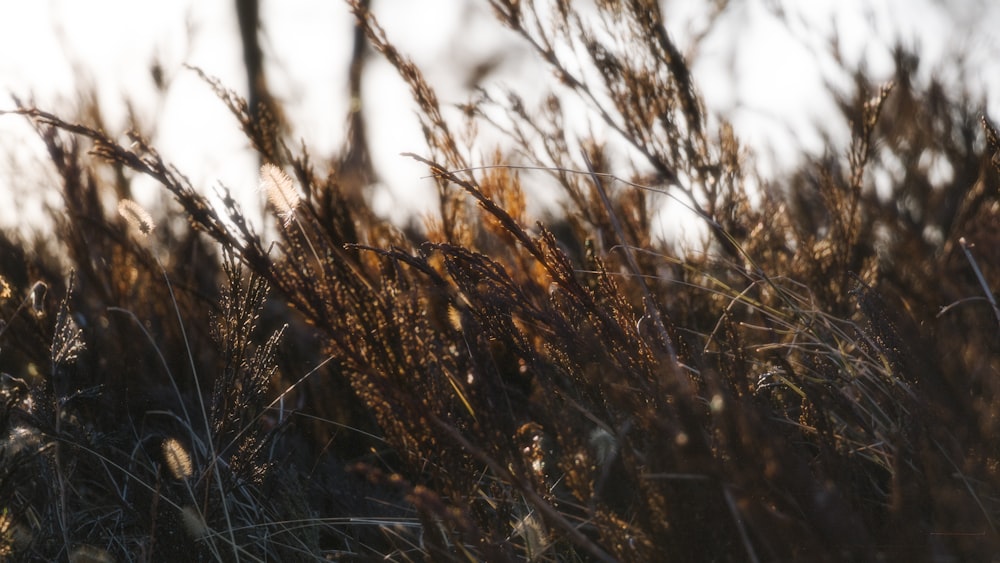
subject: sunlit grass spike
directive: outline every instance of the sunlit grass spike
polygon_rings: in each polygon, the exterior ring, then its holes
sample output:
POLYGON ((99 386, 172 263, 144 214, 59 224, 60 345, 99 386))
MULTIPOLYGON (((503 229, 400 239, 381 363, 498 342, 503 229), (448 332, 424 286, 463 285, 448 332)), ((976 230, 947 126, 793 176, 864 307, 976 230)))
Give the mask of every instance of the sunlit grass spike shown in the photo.
POLYGON ((118 204, 118 212, 126 221, 131 227, 143 235, 148 236, 156 226, 149 213, 136 202, 128 199, 121 199, 118 204))
POLYGON ((260 190, 265 193, 269 201, 286 227, 290 224, 294 217, 295 212, 300 202, 300 197, 295 188, 292 178, 274 164, 266 163, 260 168, 260 190))

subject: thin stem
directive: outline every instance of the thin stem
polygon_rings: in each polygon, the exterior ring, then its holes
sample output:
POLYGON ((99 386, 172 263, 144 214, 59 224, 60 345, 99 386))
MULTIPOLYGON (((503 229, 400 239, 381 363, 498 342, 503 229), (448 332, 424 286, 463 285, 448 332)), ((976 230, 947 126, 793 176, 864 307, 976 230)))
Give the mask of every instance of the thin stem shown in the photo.
POLYGON ((968 243, 963 236, 959 239, 959 243, 977 278, 988 302, 989 302, 992 308, 999 327, 1000 327, 1000 308, 983 274, 970 250, 975 245, 968 243))

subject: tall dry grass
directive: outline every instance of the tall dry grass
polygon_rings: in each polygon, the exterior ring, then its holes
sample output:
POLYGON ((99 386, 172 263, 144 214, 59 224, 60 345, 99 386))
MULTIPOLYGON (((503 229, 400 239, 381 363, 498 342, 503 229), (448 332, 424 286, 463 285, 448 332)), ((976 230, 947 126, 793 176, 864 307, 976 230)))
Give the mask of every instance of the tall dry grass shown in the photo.
POLYGON ((52 210, 55 245, 0 233, 0 334, 4 438, 0 460, 0 547, 5 557, 27 560, 390 560, 697 561, 985 560, 996 555, 999 313, 993 291, 1000 285, 997 131, 970 99, 938 83, 918 84, 911 55, 900 49, 893 83, 876 85, 858 71, 855 93, 838 101, 852 142, 749 194, 757 179, 752 158, 726 123, 706 114, 688 65, 666 32, 655 1, 600 2, 598 20, 580 19, 564 1, 552 4, 490 0, 498 19, 548 63, 562 85, 540 108, 526 107, 518 96, 481 96, 464 107, 466 120, 502 132, 518 148, 473 161, 464 123, 453 122, 421 72, 389 39, 361 2, 352 5, 370 44, 400 72, 419 107, 429 150, 416 156, 436 182, 439 214, 422 229, 401 230, 376 215, 364 200, 366 173, 319 165, 287 138, 279 119, 204 75, 264 161, 261 183, 276 216, 277 243, 268 246, 227 193, 216 207, 135 130, 125 145, 104 131, 95 111, 69 120, 22 103, 13 113, 33 123, 60 178, 63 206, 52 210), (653 216, 666 197, 684 201, 708 228, 703 247, 683 252, 654 236, 653 216), (614 136, 577 140, 566 135, 561 106, 570 98, 580 99, 614 136), (525 203, 539 178, 521 171, 541 168, 562 195, 562 214, 536 223, 525 203), (129 200, 137 176, 153 178, 174 198, 171 207, 149 216, 129 200), (931 163, 943 163, 952 173, 943 180, 932 174, 931 163), (875 190, 873 177, 891 176, 888 193, 875 190), (614 149, 634 155, 628 167, 610 157, 614 149), (569 41, 582 60, 565 60, 569 41))

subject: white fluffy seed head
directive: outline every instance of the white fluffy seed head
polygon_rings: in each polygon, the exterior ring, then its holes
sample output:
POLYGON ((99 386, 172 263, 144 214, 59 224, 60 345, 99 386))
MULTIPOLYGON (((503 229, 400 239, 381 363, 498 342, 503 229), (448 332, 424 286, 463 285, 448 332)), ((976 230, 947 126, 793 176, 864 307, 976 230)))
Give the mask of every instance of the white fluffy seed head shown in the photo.
POLYGON ((200 539, 209 535, 210 531, 204 518, 200 512, 193 505, 186 505, 181 510, 181 514, 183 525, 189 536, 193 539, 200 539))
POLYGON ((74 549, 69 555, 69 559, 70 563, 113 563, 115 560, 113 556, 105 550, 98 547, 87 545, 83 545, 74 549))
POLYGON ((174 478, 180 480, 188 478, 193 474, 191 459, 187 451, 181 443, 174 438, 168 438, 162 444, 162 452, 167 466, 174 478))
POLYGON ((260 169, 260 190, 265 193, 286 228, 294 218, 294 214, 300 202, 300 197, 294 185, 294 181, 281 168, 266 162, 260 169))
POLYGON ((118 212, 126 221, 131 227, 143 235, 149 235, 156 226, 148 212, 144 209, 136 202, 128 199, 121 199, 118 204, 118 212))
POLYGON ((595 457, 598 465, 602 466, 612 461, 617 454, 618 450, 618 445, 616 437, 603 428, 598 427, 591 432, 589 438, 590 445, 594 450, 595 457))

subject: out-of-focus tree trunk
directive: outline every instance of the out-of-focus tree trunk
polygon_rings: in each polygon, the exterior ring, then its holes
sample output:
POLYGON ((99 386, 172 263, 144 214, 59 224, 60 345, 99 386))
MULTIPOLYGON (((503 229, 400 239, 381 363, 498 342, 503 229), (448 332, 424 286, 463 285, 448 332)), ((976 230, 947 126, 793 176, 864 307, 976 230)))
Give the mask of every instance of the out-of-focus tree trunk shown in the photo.
MULTIPOLYGON (((347 126, 348 130, 338 166, 343 186, 349 192, 358 192, 375 181, 376 177, 370 155, 363 109, 362 92, 363 71, 368 53, 368 41, 362 26, 356 25, 353 33, 351 58, 348 75, 349 110, 347 126)), ((367 10, 371 5, 371 0, 361 0, 360 5, 367 10)))
POLYGON ((260 44, 259 31, 260 25, 259 12, 260 4, 259 0, 236 0, 236 10, 242 45, 244 62, 247 74, 248 88, 247 100, 249 105, 250 114, 257 123, 262 125, 264 130, 272 131, 273 135, 268 139, 270 146, 262 147, 264 155, 277 155, 278 137, 285 126, 281 111, 268 88, 264 67, 264 57, 260 44), (268 119, 274 122, 273 127, 265 124, 268 119))
MULTIPOLYGON (((368 54, 366 37, 362 26, 355 26, 352 38, 352 51, 348 73, 348 92, 350 103, 344 145, 339 156, 335 160, 341 189, 348 198, 361 196, 365 188, 375 181, 376 177, 370 156, 362 103, 362 84, 364 65, 368 54)), ((247 97, 251 115, 258 122, 272 119, 276 126, 271 129, 276 133, 285 130, 285 124, 280 107, 269 91, 264 66, 264 55, 260 43, 260 0, 236 0, 236 8, 248 85, 247 97)), ((263 147, 264 155, 276 155, 279 138, 270 138, 270 147, 263 147)), ((371 0, 363 0, 359 3, 367 10, 371 5, 371 0)))

